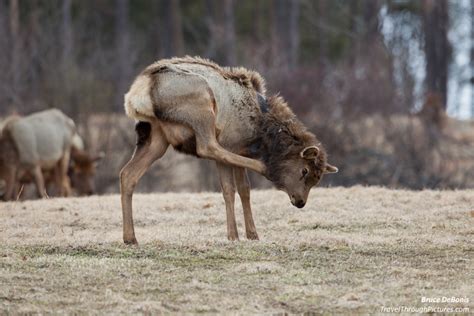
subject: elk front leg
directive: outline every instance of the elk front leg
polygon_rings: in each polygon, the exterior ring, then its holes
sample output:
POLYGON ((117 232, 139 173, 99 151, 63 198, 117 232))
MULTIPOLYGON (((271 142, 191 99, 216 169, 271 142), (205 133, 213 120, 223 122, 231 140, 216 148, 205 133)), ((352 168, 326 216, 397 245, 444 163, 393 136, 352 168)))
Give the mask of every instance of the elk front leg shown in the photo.
POLYGON ((59 162, 56 168, 55 173, 57 173, 58 178, 57 179, 57 186, 59 190, 60 196, 66 197, 71 195, 71 189, 70 180, 68 175, 68 171, 70 159, 70 152, 66 152, 59 162))
POLYGON ((223 195, 225 202, 226 208, 227 230, 228 235, 228 239, 232 241, 239 239, 238 234, 235 217, 234 207, 235 197, 235 188, 232 167, 221 163, 217 163, 219 177, 223 195))
POLYGON ((137 145, 131 159, 123 168, 120 173, 120 181, 121 199, 123 218, 123 239, 125 244, 137 244, 134 229, 132 210, 132 201, 134 189, 140 179, 148 169, 152 163, 163 156, 168 148, 168 144, 159 126, 153 126, 154 130, 150 131, 146 125, 139 126, 142 124, 150 124, 148 123, 139 122, 136 127, 137 135, 137 145))
POLYGON ((251 209, 250 198, 250 184, 247 173, 246 169, 234 167, 234 177, 236 185, 241 201, 243 209, 244 218, 246 233, 246 238, 253 240, 259 240, 258 236, 254 222, 251 209))
POLYGON ((40 166, 35 166, 32 171, 32 173, 34 177, 36 187, 38 196, 39 198, 43 198, 47 197, 47 196, 45 188, 44 179, 40 166))

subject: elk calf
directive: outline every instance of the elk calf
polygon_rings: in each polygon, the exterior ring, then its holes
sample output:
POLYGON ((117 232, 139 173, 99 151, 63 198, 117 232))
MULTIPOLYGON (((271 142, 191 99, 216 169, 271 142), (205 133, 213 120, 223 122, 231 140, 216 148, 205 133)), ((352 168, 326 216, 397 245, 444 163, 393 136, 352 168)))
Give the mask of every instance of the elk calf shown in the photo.
POLYGON ((123 239, 126 244, 136 244, 132 213, 132 196, 136 184, 153 162, 162 157, 170 145, 181 152, 216 161, 226 207, 228 240, 238 239, 234 210, 235 190, 239 193, 243 206, 247 239, 258 239, 250 204, 250 188, 246 170, 250 169, 267 177, 280 189, 286 191, 292 204, 300 208, 305 205, 310 189, 319 183, 323 174, 337 172, 337 168, 327 163, 325 150, 315 136, 306 130, 280 96, 265 97, 265 82, 258 73, 241 68, 223 68, 212 62, 199 58, 186 57, 161 60, 147 67, 135 80, 125 98, 126 114, 136 120, 137 143, 133 156, 120 173, 121 197, 123 216, 123 239))

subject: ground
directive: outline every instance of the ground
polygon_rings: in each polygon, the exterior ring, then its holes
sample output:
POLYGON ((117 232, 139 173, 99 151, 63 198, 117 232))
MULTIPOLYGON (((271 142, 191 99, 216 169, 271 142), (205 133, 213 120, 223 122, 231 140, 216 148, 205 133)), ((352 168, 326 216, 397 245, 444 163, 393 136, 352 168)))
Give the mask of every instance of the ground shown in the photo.
POLYGON ((278 312, 301 313, 307 312, 380 313, 385 308, 453 307, 474 309, 474 244, 474 190, 452 191, 408 191, 361 187, 345 188, 314 189, 307 205, 303 210, 292 207, 285 193, 274 191, 254 191, 252 195, 255 221, 261 241, 245 241, 240 206, 237 210, 241 242, 227 242, 224 205, 220 194, 212 193, 189 194, 184 193, 138 194, 134 197, 136 233, 140 246, 124 246, 121 241, 121 213, 118 195, 5 203, 0 203, 0 314, 11 312, 69 313, 88 312, 122 314, 139 313, 252 313, 265 314, 278 312), (465 301, 456 303, 422 303, 422 297, 437 298, 454 297, 465 301))

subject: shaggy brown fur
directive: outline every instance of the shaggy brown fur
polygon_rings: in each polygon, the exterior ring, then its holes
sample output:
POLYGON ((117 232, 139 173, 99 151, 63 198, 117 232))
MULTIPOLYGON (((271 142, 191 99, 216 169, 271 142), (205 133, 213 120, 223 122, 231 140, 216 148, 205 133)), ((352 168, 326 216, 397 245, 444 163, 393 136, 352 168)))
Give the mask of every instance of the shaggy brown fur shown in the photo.
POLYGON ((280 177, 283 173, 281 169, 283 163, 294 158, 298 158, 301 152, 306 146, 317 145, 320 151, 318 157, 311 166, 311 173, 320 177, 324 170, 327 158, 326 152, 323 147, 314 134, 310 133, 306 128, 296 117, 282 97, 276 95, 268 98, 269 112, 262 115, 258 136, 250 146, 254 146, 252 155, 256 158, 261 158, 264 162, 267 168, 267 177, 278 187, 282 186, 280 177))
POLYGON ((238 83, 243 86, 254 89, 258 92, 262 94, 266 93, 265 81, 259 73, 242 67, 222 67, 210 60, 199 57, 184 56, 186 57, 176 57, 169 59, 159 60, 145 69, 143 73, 149 74, 153 74, 167 71, 167 67, 166 64, 187 64, 197 64, 206 66, 221 74, 224 78, 236 81, 238 83))

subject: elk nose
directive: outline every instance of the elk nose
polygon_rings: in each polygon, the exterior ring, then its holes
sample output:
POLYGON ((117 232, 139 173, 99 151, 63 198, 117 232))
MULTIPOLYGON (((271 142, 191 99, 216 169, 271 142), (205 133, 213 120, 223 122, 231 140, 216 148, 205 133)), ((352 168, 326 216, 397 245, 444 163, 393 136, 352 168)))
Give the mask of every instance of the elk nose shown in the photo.
POLYGON ((305 205, 305 201, 301 200, 297 200, 295 204, 295 206, 299 208, 303 208, 305 205))

